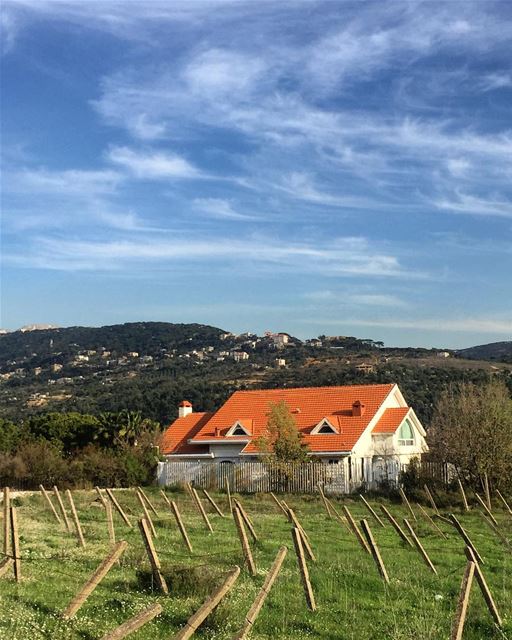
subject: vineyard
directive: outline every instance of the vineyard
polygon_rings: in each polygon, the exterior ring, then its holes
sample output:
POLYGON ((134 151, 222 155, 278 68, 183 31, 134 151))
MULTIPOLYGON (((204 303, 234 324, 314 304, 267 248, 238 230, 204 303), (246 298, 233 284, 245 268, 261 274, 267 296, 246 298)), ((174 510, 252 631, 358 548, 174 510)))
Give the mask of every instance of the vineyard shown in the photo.
POLYGON ((1 521, 4 544, 0 558, 0 638, 7 640, 115 640, 128 637, 138 640, 185 638, 326 639, 389 640, 459 638, 472 640, 512 638, 512 513, 507 510, 505 499, 494 499, 489 513, 484 503, 469 497, 470 511, 462 505, 436 513, 436 503, 392 502, 354 496, 340 500, 321 495, 264 494, 246 495, 209 494, 189 488, 162 492, 155 487, 146 489, 58 492, 48 491, 9 496, 5 490, 1 521))

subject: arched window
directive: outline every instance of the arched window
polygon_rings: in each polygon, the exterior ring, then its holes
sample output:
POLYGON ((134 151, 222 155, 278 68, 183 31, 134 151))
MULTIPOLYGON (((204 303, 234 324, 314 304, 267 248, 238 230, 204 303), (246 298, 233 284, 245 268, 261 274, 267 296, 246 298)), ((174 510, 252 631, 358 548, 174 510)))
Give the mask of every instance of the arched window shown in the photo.
POLYGON ((410 422, 406 419, 400 427, 398 437, 398 442, 399 446, 414 446, 414 430, 410 422))

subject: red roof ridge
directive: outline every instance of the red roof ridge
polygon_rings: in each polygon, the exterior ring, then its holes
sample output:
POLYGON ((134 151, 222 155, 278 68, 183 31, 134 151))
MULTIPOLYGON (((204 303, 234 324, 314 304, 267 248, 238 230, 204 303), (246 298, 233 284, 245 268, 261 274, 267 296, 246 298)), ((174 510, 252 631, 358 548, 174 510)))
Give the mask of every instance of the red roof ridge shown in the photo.
POLYGON ((379 383, 375 384, 332 385, 318 386, 289 387, 275 388, 266 388, 243 390, 236 390, 233 394, 240 394, 259 393, 278 392, 295 391, 314 390, 316 391, 330 389, 351 388, 353 389, 358 387, 364 389, 379 387, 380 388, 388 388, 390 389, 394 387, 396 383, 379 383))

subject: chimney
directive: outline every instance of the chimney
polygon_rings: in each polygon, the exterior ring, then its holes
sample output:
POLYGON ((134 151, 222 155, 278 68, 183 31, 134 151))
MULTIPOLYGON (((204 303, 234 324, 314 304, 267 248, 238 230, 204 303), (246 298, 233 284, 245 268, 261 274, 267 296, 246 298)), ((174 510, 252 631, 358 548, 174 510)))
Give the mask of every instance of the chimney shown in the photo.
POLYGON ((193 411, 192 405, 189 401, 185 400, 183 400, 179 405, 178 411, 179 413, 179 417, 181 418, 186 416, 192 413, 193 411))
POLYGON ((216 437, 217 437, 221 435, 221 429, 218 427, 216 427, 214 431, 215 438, 216 437))
POLYGON ((365 406, 361 401, 357 400, 352 404, 352 415, 358 417, 360 417, 364 415, 365 411, 365 406))

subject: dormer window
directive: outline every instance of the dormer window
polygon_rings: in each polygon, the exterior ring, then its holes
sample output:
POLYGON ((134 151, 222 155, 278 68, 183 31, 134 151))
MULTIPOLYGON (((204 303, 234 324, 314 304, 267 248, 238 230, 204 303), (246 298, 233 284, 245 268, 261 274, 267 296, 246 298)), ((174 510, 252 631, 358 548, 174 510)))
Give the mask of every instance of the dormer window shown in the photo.
POLYGON ((401 425, 399 429, 398 436, 398 442, 399 446, 414 446, 414 430, 411 424, 407 418, 401 425))
POLYGON ((252 419, 240 419, 235 422, 227 432, 225 436, 250 436, 252 433, 252 419))
POLYGON ((325 417, 312 429, 311 434, 339 434, 339 431, 327 417, 325 417))
POLYGON ((231 435, 247 435, 245 431, 242 427, 238 425, 230 434, 231 435))

